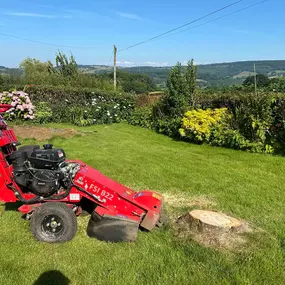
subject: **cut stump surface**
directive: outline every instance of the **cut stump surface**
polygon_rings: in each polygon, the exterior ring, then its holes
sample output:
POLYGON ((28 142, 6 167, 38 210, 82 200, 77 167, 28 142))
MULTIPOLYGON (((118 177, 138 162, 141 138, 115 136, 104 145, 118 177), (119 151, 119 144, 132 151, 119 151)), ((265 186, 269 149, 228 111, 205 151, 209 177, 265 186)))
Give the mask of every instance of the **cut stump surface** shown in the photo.
POLYGON ((219 212, 202 210, 193 210, 180 217, 176 222, 174 227, 176 232, 177 236, 182 238, 186 238, 190 237, 200 243, 206 246, 210 246, 228 248, 232 248, 238 245, 244 244, 245 240, 240 234, 247 232, 244 222, 219 212))
POLYGON ((190 221, 190 226, 192 223, 192 226, 200 228, 201 230, 206 227, 206 228, 210 228, 219 230, 233 230, 240 227, 242 225, 240 221, 238 219, 225 215, 225 214, 212 211, 198 210, 194 210, 188 213, 190 221))

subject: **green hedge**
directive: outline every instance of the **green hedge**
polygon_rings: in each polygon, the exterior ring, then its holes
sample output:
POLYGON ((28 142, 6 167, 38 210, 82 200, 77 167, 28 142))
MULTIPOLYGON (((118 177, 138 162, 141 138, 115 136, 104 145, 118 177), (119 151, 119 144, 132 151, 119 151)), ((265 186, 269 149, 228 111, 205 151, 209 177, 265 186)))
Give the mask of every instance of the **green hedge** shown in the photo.
POLYGON ((131 94, 112 91, 105 91, 96 89, 84 88, 65 87, 47 86, 39 86, 33 85, 31 86, 26 86, 25 91, 29 94, 31 99, 35 103, 45 101, 51 104, 55 104, 66 105, 66 103, 73 105, 83 105, 87 103, 91 103, 91 100, 100 96, 102 96, 106 98, 107 101, 112 99, 118 101, 126 99, 130 100, 134 102, 134 96, 131 94))
POLYGON ((134 95, 125 93, 104 91, 95 89, 82 88, 66 87, 44 86, 30 86, 25 88, 25 92, 29 94, 32 101, 36 106, 36 110, 40 110, 41 122, 46 122, 42 114, 47 114, 47 120, 55 122, 72 123, 79 125, 87 125, 118 122, 124 120, 128 120, 133 110, 135 102, 134 95), (50 109, 53 116, 50 119, 50 109), (47 110, 43 109, 43 106, 46 106, 47 110))

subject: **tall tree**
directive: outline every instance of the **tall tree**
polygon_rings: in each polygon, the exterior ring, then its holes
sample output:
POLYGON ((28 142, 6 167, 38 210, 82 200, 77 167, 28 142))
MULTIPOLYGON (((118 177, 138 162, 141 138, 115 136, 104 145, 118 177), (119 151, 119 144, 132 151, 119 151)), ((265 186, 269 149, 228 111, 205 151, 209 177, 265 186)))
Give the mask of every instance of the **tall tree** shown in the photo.
MULTIPOLYGON (((270 81, 270 80, 266 75, 262 74, 257 74, 256 76, 257 86, 260 87, 265 87, 269 85, 270 81)), ((253 86, 255 83, 255 76, 250 76, 246 78, 243 83, 244 86, 253 86)))
POLYGON ((186 76, 185 74, 186 79, 187 97, 187 101, 190 106, 192 106, 194 102, 195 96, 196 86, 197 72, 197 68, 194 64, 194 60, 193 59, 189 61, 188 62, 186 69, 186 76))
POLYGON ((56 62, 56 66, 59 73, 64 77, 75 77, 79 72, 77 64, 75 59, 72 53, 68 60, 67 55, 59 51, 56 55, 56 59, 55 57, 56 62))
POLYGON ((53 66, 51 62, 50 61, 44 62, 42 62, 34 58, 27 58, 20 63, 20 68, 22 68, 24 72, 24 81, 27 83, 31 83, 44 84, 52 71, 53 71, 53 66))
POLYGON ((178 62, 174 67, 170 70, 167 82, 167 90, 168 88, 167 94, 164 100, 166 114, 172 117, 175 117, 180 116, 183 114, 185 107, 187 103, 187 84, 181 63, 178 62))
POLYGON ((182 116, 186 109, 193 105, 193 103, 196 87, 196 75, 197 71, 193 58, 188 64, 186 68, 182 67, 181 63, 178 62, 170 71, 168 76, 167 85, 167 94, 163 99, 160 105, 155 109, 155 114, 162 114, 173 118, 182 116), (156 112, 158 108, 159 112, 156 112))

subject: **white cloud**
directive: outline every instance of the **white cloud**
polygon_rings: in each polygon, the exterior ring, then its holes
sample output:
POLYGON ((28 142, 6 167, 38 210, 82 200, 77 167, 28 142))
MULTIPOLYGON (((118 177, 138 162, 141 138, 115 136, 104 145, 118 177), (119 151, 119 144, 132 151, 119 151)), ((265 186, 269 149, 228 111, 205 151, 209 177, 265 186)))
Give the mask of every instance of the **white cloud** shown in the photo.
POLYGON ((133 20, 144 20, 143 18, 135 14, 125 13, 121 12, 117 12, 115 13, 121 17, 133 20))
POLYGON ((88 19, 96 17, 96 18, 100 17, 101 18, 105 18, 109 19, 111 17, 92 11, 93 10, 88 11, 75 9, 66 9, 62 10, 64 13, 68 13, 73 18, 77 18, 88 19))
MULTIPOLYGON (((198 62, 194 61, 194 65, 206 65, 214 63, 215 62, 206 61, 202 62, 198 62)), ((183 60, 182 65, 187 65, 189 60, 185 61, 184 62, 183 60)))
POLYGON ((125 60, 121 60, 123 61, 117 61, 117 65, 123 67, 143 66, 163 67, 167 66, 171 66, 171 64, 167 62, 156 62, 152 61, 140 62, 136 62, 125 60))
POLYGON ((68 19, 72 17, 73 16, 67 15, 58 15, 46 14, 36 13, 18 12, 9 12, 2 14, 8 16, 23 17, 27 17, 44 18, 48 19, 63 18, 68 19))
POLYGON ((117 64, 121 66, 133 66, 136 64, 134 62, 126 61, 117 61, 117 64))
POLYGON ((162 66, 169 66, 169 63, 167 62, 160 62, 146 61, 148 62, 143 62, 142 65, 153 66, 161 67, 162 66))

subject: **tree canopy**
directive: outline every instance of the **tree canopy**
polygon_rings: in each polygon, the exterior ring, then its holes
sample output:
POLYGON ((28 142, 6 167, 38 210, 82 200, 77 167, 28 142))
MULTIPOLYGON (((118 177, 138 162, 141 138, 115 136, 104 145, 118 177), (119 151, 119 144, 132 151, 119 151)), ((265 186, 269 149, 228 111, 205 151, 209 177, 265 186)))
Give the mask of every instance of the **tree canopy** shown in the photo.
MULTIPOLYGON (((262 74, 257 74, 256 77, 257 86, 260 87, 267 87, 269 85, 270 81, 270 80, 266 75, 262 74)), ((255 76, 250 76, 246 78, 243 83, 244 86, 251 86, 255 84, 255 76)))

